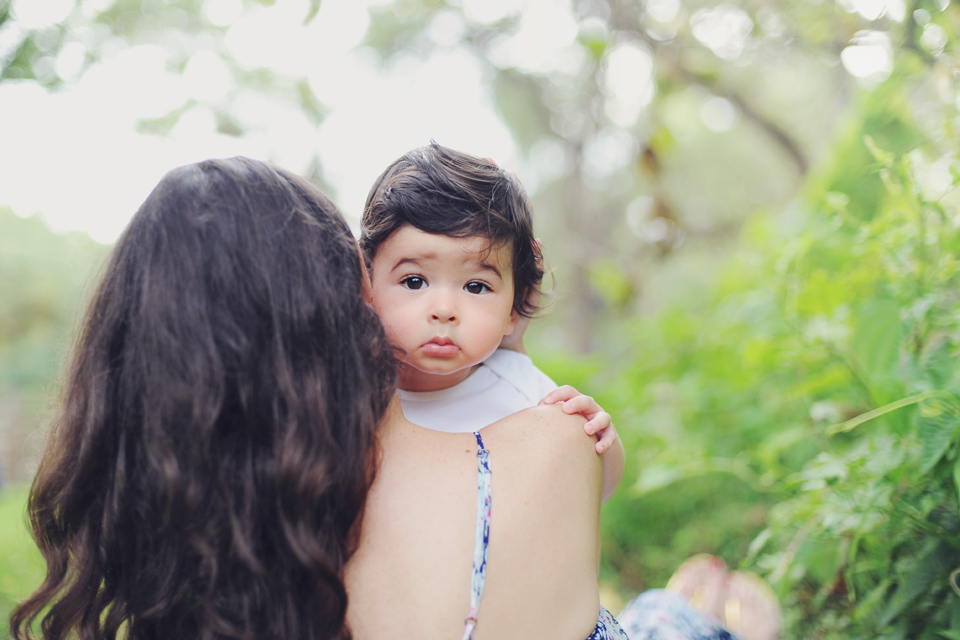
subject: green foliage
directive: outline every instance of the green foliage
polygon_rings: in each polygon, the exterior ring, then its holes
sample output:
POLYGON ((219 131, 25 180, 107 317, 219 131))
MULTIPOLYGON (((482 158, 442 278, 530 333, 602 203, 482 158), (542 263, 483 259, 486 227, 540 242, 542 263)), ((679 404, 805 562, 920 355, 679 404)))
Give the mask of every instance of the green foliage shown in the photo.
POLYGON ((20 218, 7 209, 0 208, 0 348, 0 453, 6 454, 0 461, 0 481, 26 481, 34 455, 28 448, 37 444, 29 434, 35 433, 42 413, 54 393, 56 375, 67 352, 77 317, 91 291, 89 286, 105 256, 106 248, 82 233, 54 234, 38 217, 20 218))
MULTIPOLYGON (((865 120, 863 140, 881 184, 871 199, 877 204, 872 211, 848 206, 812 215, 805 251, 796 253, 788 266, 792 289, 803 291, 803 263, 830 264, 829 279, 848 289, 844 302, 832 310, 833 330, 817 340, 828 352, 822 364, 837 359, 849 370, 848 384, 808 397, 813 402, 831 402, 842 408, 841 415, 860 414, 823 432, 830 436, 825 449, 796 475, 779 480, 788 495, 770 514, 771 537, 757 561, 794 611, 797 632, 814 637, 926 637, 953 628, 952 612, 959 602, 946 577, 960 562, 960 525, 954 471, 960 450, 957 439, 960 422, 960 369, 955 362, 960 334, 959 273, 956 261, 960 240, 950 199, 922 187, 932 169, 927 156, 918 150, 895 154, 876 142, 875 123, 865 120), (824 555, 833 558, 828 568, 816 565, 824 555)), ((814 327, 824 317, 798 310, 791 319, 801 332, 814 327)), ((857 203, 854 189, 834 201, 857 203)), ((954 159, 948 154, 939 160, 953 165, 954 159)), ((954 177, 948 196, 959 181, 954 177)))
MULTIPOLYGON (((780 215, 760 214, 743 228, 740 247, 712 282, 651 316, 618 315, 603 331, 605 353, 583 358, 543 358, 549 373, 594 395, 614 417, 628 450, 628 469, 618 494, 603 508, 605 579, 628 594, 664 583, 675 567, 693 552, 708 551, 764 576, 781 596, 789 638, 960 638, 960 590, 951 585, 951 573, 960 567, 960 364, 960 169, 952 129, 957 109, 922 94, 929 75, 939 71, 907 60, 883 86, 861 95, 827 158, 805 182, 803 201, 788 205, 780 215)), ((595 286, 605 294, 611 313, 619 302, 607 262, 599 261, 595 286)))
POLYGON ((25 515, 25 508, 28 486, 7 486, 0 491, 0 637, 8 637, 8 617, 14 605, 27 596, 39 585, 44 574, 43 561, 27 530, 25 515))
POLYGON ((38 217, 20 218, 7 209, 0 208, 0 290, 0 309, 0 389, 9 385, 26 385, 47 382, 60 359, 81 302, 80 292, 104 254, 104 247, 90 240, 87 235, 78 233, 59 235, 52 233, 38 217))

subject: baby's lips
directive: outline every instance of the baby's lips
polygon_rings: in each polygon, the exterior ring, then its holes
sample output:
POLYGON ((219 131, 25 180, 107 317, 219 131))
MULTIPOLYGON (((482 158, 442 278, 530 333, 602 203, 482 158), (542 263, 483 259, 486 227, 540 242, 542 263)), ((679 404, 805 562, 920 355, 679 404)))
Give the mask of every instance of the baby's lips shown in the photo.
POLYGON ((425 354, 438 357, 446 357, 453 356, 459 353, 460 349, 456 344, 448 340, 442 340, 438 341, 431 341, 422 345, 421 349, 425 354))

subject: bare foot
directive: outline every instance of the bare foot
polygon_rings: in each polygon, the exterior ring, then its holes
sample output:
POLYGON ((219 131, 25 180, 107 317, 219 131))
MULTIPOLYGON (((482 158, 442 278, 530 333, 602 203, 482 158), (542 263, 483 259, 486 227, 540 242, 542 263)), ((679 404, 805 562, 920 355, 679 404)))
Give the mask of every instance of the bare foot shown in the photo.
POLYGON ((782 614, 778 600, 771 588, 756 574, 740 571, 727 574, 727 588, 723 611, 724 626, 742 640, 774 640, 778 638, 782 620, 782 614))
POLYGON ((686 597, 692 609, 701 612, 722 623, 724 619, 724 602, 726 598, 726 589, 727 571, 723 559, 709 554, 697 554, 686 561, 679 567, 670 579, 666 587, 667 590, 676 592, 686 597))

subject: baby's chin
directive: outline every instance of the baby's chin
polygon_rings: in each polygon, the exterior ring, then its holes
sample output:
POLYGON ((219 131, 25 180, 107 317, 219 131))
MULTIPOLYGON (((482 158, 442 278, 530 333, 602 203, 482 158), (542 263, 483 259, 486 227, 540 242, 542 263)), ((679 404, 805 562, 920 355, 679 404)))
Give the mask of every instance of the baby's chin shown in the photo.
POLYGON ((414 391, 439 390, 451 387, 465 380, 479 366, 480 362, 459 366, 454 370, 446 369, 442 367, 428 367, 401 361, 398 373, 398 389, 414 391))
POLYGON ((456 375, 481 364, 489 355, 479 359, 473 358, 465 359, 461 353, 459 357, 446 359, 442 358, 413 360, 400 357, 401 375, 405 370, 416 374, 431 375, 437 376, 456 375))

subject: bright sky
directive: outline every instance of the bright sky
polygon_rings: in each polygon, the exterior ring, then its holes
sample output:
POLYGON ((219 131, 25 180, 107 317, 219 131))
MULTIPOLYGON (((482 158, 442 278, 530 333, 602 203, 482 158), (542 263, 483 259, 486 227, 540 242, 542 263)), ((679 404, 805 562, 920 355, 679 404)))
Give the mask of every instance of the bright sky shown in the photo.
MULTIPOLYGON (((375 54, 358 46, 369 24, 368 8, 390 0, 322 0, 320 14, 306 27, 309 0, 277 0, 273 6, 245 6, 243 0, 204 0, 204 17, 211 24, 228 28, 225 43, 231 55, 247 70, 266 70, 288 84, 305 78, 328 112, 325 121, 316 128, 296 106, 281 96, 247 90, 232 101, 231 114, 249 132, 239 138, 217 134, 212 110, 236 89, 230 70, 209 48, 197 47, 182 74, 169 72, 168 52, 156 45, 133 46, 88 26, 71 32, 72 41, 55 57, 42 58, 33 68, 68 80, 60 90, 50 92, 33 81, 4 81, 0 86, 0 202, 24 217, 39 212, 54 230, 84 230, 101 242, 112 242, 157 181, 172 167, 213 157, 241 155, 272 161, 297 173, 306 173, 317 154, 339 207, 356 226, 369 186, 387 165, 402 154, 433 139, 442 144, 496 160, 516 172, 533 193, 539 180, 561 178, 570 165, 559 142, 545 139, 531 149, 529 166, 522 166, 510 134, 494 113, 481 64, 456 44, 464 26, 458 12, 439 12, 427 30, 440 51, 426 60, 402 54, 384 72, 374 63, 375 54), (164 116, 192 100, 195 105, 186 112, 168 137, 136 133, 138 121, 164 116), (104 61, 82 73, 82 63, 89 41, 106 38, 104 61)), ((519 11, 516 31, 494 36, 490 53, 492 63, 531 72, 575 77, 587 70, 584 49, 575 43, 579 31, 606 30, 604 22, 591 17, 578 24, 570 8, 571 0, 459 0, 469 21, 487 24, 519 11)), ((602 86, 609 123, 585 142, 584 171, 601 177, 630 162, 638 150, 632 127, 656 93, 654 58, 643 43, 617 40, 606 57, 602 86)), ((112 5, 113 0, 12 0, 15 19, 0 26, 0 62, 12 53, 27 29, 59 24, 72 15, 91 15, 112 5)), ((721 59, 734 60, 746 49, 754 26, 751 16, 733 5, 722 3, 689 16, 692 34, 721 59)), ((840 55, 845 69, 869 86, 884 80, 893 68, 890 37, 879 31, 859 31, 840 55)), ((740 115, 725 98, 706 96, 698 107, 701 124, 715 133, 731 128, 740 115)), ((646 12, 659 26, 658 38, 673 38, 680 19, 680 0, 648 0, 646 12)), ((846 10, 874 19, 882 13, 904 20, 904 0, 836 0, 846 10)), ((944 47, 944 31, 917 13, 912 17, 925 26, 921 43, 932 52, 944 47)), ((559 128, 577 125, 584 115, 564 112, 559 128)), ((178 34, 163 34, 175 43, 178 34)))
MULTIPOLYGON (((323 0, 321 12, 308 27, 301 26, 307 11, 307 0, 279 0, 275 6, 243 9, 239 0, 209 0, 205 9, 210 22, 231 24, 226 43, 243 67, 266 68, 286 78, 306 78, 330 114, 318 129, 295 106, 252 91, 237 103, 236 115, 252 132, 239 138, 217 134, 208 104, 216 104, 233 86, 231 78, 217 56, 200 52, 191 59, 183 76, 166 71, 166 52, 154 46, 124 47, 55 93, 31 81, 0 83, 0 109, 4 125, 0 131, 0 201, 24 216, 40 212, 54 230, 83 229, 101 242, 112 242, 157 181, 172 167, 208 158, 241 154, 274 162, 296 172, 305 173, 314 153, 319 153, 327 180, 336 188, 336 202, 349 218, 358 219, 369 187, 386 165, 412 148, 435 141, 513 166, 517 153, 509 134, 492 110, 478 64, 466 52, 453 48, 424 62, 412 59, 399 60, 388 74, 379 72, 367 52, 355 49, 368 24, 367 7, 377 0, 323 0), (168 138, 136 133, 137 121, 161 116, 193 97, 200 105, 187 112, 168 138)), ((68 0, 18 0, 13 4, 21 26, 47 25, 63 20, 73 3, 68 0)), ((68 76, 77 52, 68 50, 53 63, 68 76)), ((496 8, 497 2, 482 0, 486 12, 496 8)))

